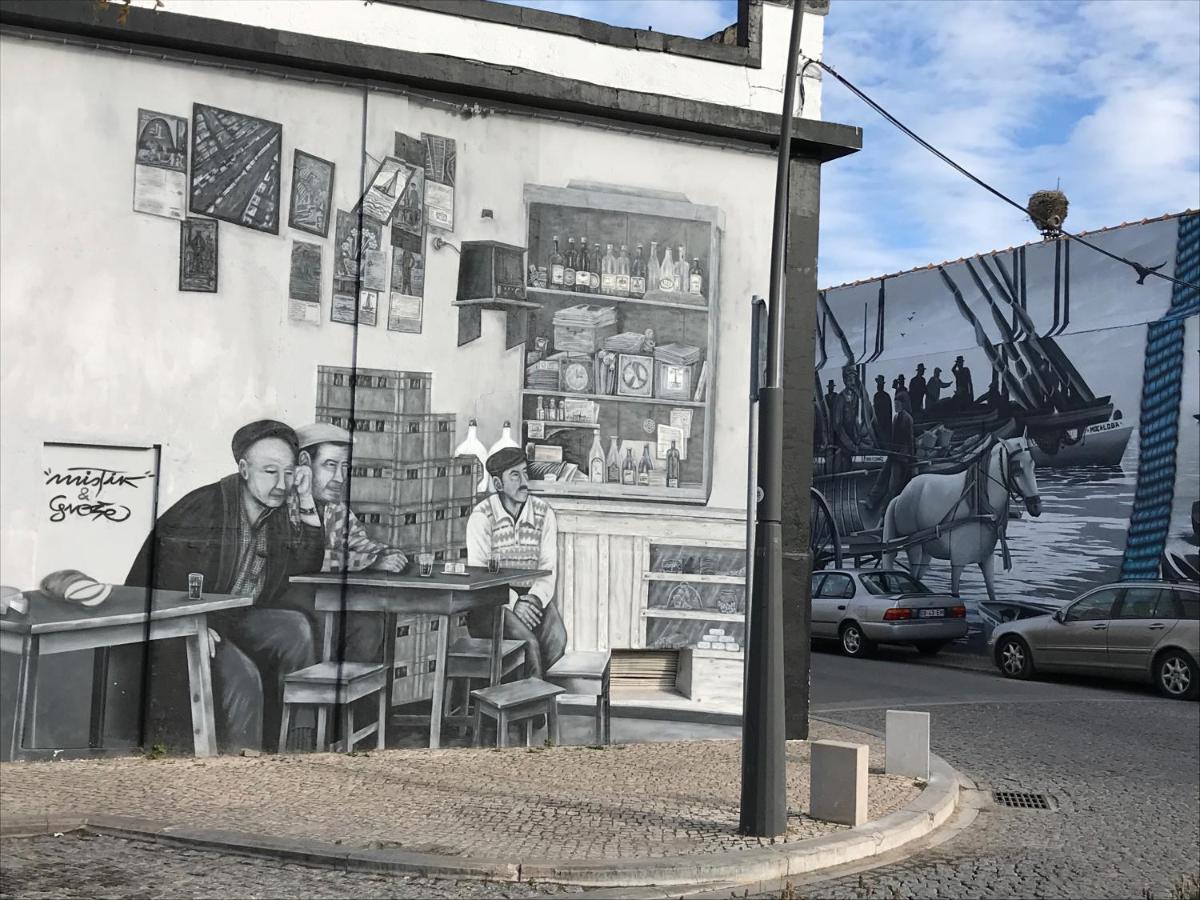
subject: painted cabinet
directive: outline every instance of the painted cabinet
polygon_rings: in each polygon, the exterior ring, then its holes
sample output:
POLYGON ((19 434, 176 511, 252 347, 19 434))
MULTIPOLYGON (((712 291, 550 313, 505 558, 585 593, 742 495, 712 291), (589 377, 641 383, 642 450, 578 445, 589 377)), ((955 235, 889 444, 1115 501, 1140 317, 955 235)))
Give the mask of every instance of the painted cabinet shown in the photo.
POLYGON ((548 495, 702 503, 708 499, 712 470, 713 388, 716 364, 721 213, 714 207, 694 205, 678 194, 630 191, 573 184, 566 188, 526 185, 525 194, 528 216, 528 298, 539 305, 528 312, 528 340, 521 389, 523 437, 532 459, 533 490, 548 495))

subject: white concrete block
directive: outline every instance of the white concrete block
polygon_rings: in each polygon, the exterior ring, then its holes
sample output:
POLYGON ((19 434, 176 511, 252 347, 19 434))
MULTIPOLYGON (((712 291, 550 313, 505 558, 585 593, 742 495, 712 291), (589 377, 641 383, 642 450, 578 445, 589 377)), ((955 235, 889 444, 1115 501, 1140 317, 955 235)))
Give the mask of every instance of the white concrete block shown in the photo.
POLYGON ((698 649, 711 649, 712 644, 708 641, 699 641, 696 645, 698 649))
POLYGON ((891 774, 928 779, 930 770, 930 714, 926 712, 888 710, 886 714, 886 755, 885 772, 891 774))
POLYGON ((724 635, 724 628, 712 628, 708 630, 708 634, 717 636, 724 635))
POLYGON ((866 822, 868 814, 868 745, 823 740, 811 743, 809 815, 817 819, 855 827, 866 822))

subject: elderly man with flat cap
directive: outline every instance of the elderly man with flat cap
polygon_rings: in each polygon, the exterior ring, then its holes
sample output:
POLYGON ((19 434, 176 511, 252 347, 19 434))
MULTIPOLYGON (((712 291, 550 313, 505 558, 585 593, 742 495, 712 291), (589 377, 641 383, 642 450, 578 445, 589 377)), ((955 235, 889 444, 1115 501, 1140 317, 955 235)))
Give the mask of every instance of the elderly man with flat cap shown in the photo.
MULTIPOLYGON (((238 471, 186 494, 160 517, 133 564, 125 583, 171 590, 187 590, 189 573, 202 573, 206 592, 252 596, 252 606, 208 615, 213 646, 213 670, 218 748, 225 753, 245 748, 273 750, 279 734, 283 677, 316 661, 312 626, 302 612, 279 607, 292 574, 316 571, 322 562, 323 538, 320 521, 314 510, 293 521, 286 507, 290 493, 310 493, 308 470, 297 468, 298 442, 294 430, 280 421, 260 420, 238 428, 230 444, 238 471)), ((186 689, 178 690, 167 673, 181 664, 175 642, 152 642, 150 729, 191 721, 186 689)))
MULTIPOLYGON (((406 569, 409 560, 401 550, 371 539, 365 527, 348 506, 346 492, 352 438, 347 430, 329 423, 315 423, 297 428, 300 468, 311 472, 311 478, 305 478, 289 501, 289 510, 295 523, 304 515, 315 515, 320 519, 324 540, 322 571, 328 572, 373 570, 400 573, 406 569)), ((383 659, 385 616, 381 613, 351 613, 343 617, 346 630, 344 658, 353 661, 377 661, 383 659)))
MULTIPOLYGON (((486 467, 494 492, 476 506, 469 517, 467 528, 468 565, 485 567, 490 559, 497 559, 502 568, 544 569, 548 574, 515 591, 515 598, 504 611, 504 637, 525 642, 528 675, 539 677, 563 655, 566 645, 566 630, 555 601, 557 558, 557 523, 554 511, 546 501, 529 493, 527 459, 521 448, 500 449, 487 458, 486 467)), ((475 638, 491 636, 491 611, 475 611, 468 617, 468 629, 475 638)))

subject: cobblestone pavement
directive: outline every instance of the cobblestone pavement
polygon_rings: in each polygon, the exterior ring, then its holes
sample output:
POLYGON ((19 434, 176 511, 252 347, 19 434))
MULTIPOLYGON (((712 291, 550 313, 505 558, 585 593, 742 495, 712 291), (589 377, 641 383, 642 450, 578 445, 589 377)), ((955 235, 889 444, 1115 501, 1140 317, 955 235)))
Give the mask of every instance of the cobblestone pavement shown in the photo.
POLYGON ((280 863, 275 861, 163 846, 105 836, 70 834, 63 836, 0 840, 0 899, 47 900, 54 898, 256 898, 279 897, 332 898, 429 898, 435 900, 446 898, 533 898, 554 894, 565 897, 577 891, 557 885, 544 886, 464 880, 460 881, 358 873, 280 863))
MULTIPOLYGON (((1171 897, 1171 888, 1181 877, 1200 875, 1200 704, 1165 700, 1140 687, 1062 679, 1007 686, 995 676, 957 672, 955 689, 968 694, 975 690, 973 679, 989 679, 977 691, 1011 690, 1011 698, 993 702, 934 702, 907 707, 930 711, 932 748, 988 791, 1010 789, 1049 793, 1058 808, 1050 812, 993 807, 983 810, 970 828, 945 843, 895 864, 862 873, 796 885, 796 895, 813 898, 954 898, 983 897, 1112 898, 1171 897)), ((932 689, 904 664, 872 661, 867 676, 897 691, 925 697, 932 689)), ((884 727, 884 708, 820 713, 879 731, 884 727)), ((816 658, 814 664, 831 678, 858 661, 816 658)))
MULTIPOLYGON (((103 812, 138 816, 171 823, 340 842, 348 848, 394 848, 436 854, 526 860, 609 859, 707 853, 757 846, 760 840, 737 835, 741 744, 729 741, 687 742, 541 749, 384 751, 367 755, 299 754, 280 757, 148 760, 139 758, 0 765, 0 793, 6 815, 103 812)), ((899 809, 919 793, 910 778, 871 775, 871 819, 899 809)), ((808 798, 808 744, 794 741, 788 748, 788 794, 798 805, 808 798)), ((842 828, 798 815, 790 819, 788 842, 830 833, 842 828)), ((861 733, 824 725, 814 737, 862 740, 861 733)), ((873 741, 872 766, 882 768, 881 743, 873 741)))

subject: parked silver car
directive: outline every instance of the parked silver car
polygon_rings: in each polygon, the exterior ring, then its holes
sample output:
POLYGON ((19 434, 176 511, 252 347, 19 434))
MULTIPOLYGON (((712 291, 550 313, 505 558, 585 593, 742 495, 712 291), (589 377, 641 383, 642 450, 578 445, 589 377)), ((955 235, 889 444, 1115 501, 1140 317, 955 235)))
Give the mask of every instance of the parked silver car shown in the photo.
POLYGON ((812 637, 839 639, 843 652, 852 657, 868 656, 879 643, 911 644, 924 654, 935 654, 951 641, 962 638, 967 634, 966 608, 960 600, 948 594, 935 593, 904 570, 854 569, 820 570, 812 575, 812 637))
POLYGON ((1126 582, 1094 588, 1054 613, 1010 622, 996 627, 990 640, 994 662, 1005 677, 1024 679, 1039 671, 1072 671, 1152 681, 1163 695, 1176 699, 1196 698, 1200 693, 1200 588, 1191 585, 1145 582, 1126 582))

